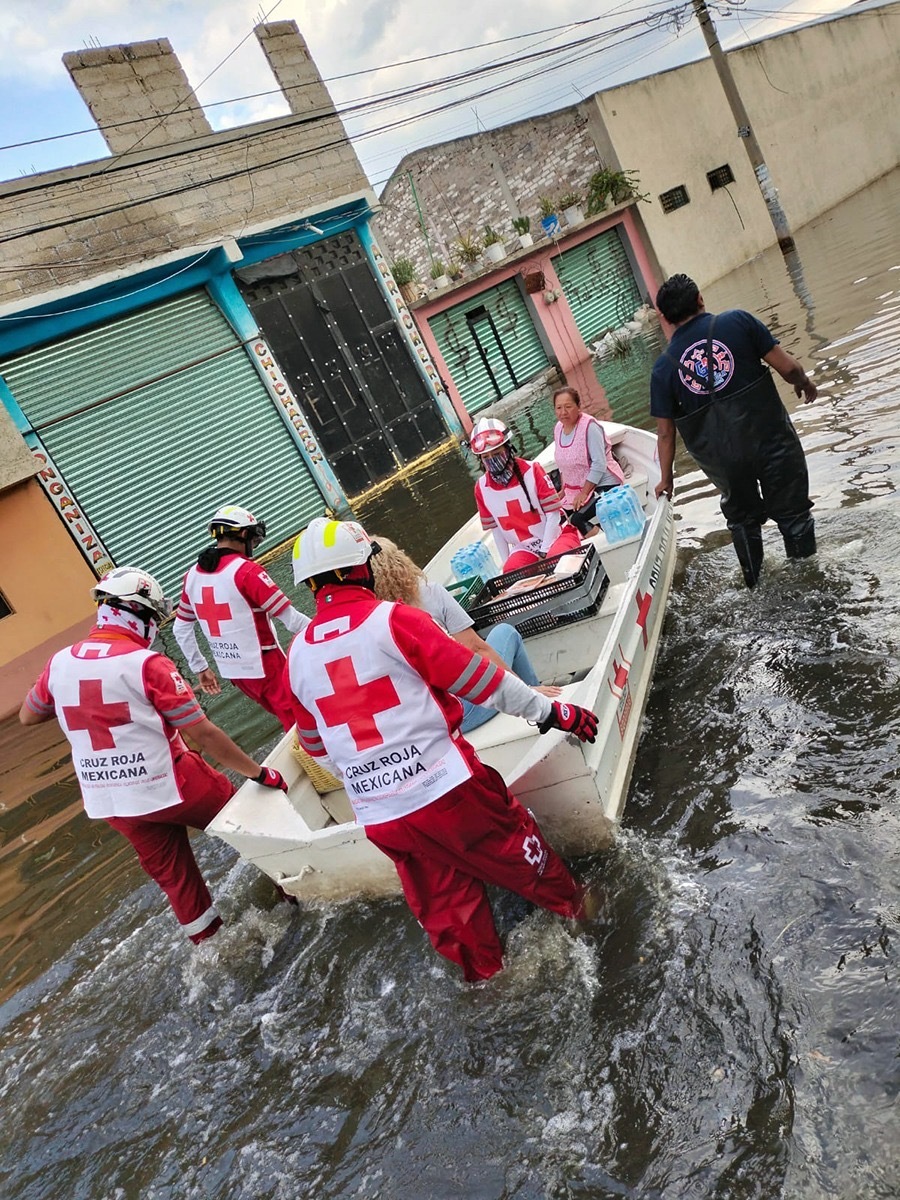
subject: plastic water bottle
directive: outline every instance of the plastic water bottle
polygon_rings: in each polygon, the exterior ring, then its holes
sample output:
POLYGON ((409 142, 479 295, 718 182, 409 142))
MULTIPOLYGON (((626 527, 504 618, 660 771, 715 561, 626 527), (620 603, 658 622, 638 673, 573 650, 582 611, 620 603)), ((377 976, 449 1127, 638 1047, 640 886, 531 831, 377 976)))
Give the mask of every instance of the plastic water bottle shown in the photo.
POLYGON ((628 531, 627 537, 638 535, 642 532, 646 519, 645 515, 636 494, 630 485, 624 484, 614 489, 622 509, 628 531))
POLYGON ((480 575, 482 579, 486 581, 495 577, 498 573, 498 569, 492 554, 488 548, 483 542, 475 543, 476 549, 475 559, 476 567, 476 573, 480 575))

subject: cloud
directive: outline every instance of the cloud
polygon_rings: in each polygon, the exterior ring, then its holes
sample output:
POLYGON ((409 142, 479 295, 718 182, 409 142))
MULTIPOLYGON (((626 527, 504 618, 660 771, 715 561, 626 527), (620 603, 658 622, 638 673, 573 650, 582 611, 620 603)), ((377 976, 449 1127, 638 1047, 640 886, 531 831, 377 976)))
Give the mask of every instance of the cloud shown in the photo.
MULTIPOLYGON (((478 68, 513 55, 539 52, 639 18, 642 11, 624 0, 602 0, 590 15, 606 14, 605 21, 587 25, 584 0, 516 0, 453 0, 451 11, 446 0, 369 0, 361 9, 360 0, 279 0, 269 20, 295 19, 339 108, 418 85, 421 95, 380 101, 370 112, 348 115, 346 123, 374 183, 382 182, 407 150, 576 102, 580 96, 699 56, 706 52, 692 19, 680 34, 671 27, 636 26, 587 51, 561 53, 555 70, 542 60, 492 75, 477 75, 478 68), (435 86, 457 71, 469 74, 455 88, 435 86), (556 34, 541 31, 568 23, 570 28, 556 34), (453 46, 473 48, 437 57, 453 46), (458 106, 426 115, 456 99, 458 106)), ((73 119, 72 86, 60 61, 63 53, 89 44, 102 45, 168 37, 215 129, 233 126, 288 112, 251 29, 262 10, 274 8, 269 0, 211 0, 33 0, 5 15, 5 51, 0 60, 0 135, 6 143, 85 126, 83 117, 73 119)), ((754 36, 806 19, 811 11, 835 11, 837 0, 784 0, 783 15, 770 18, 767 25, 743 17, 747 32, 754 36)), ((42 170, 48 154, 57 154, 52 166, 78 160, 75 143, 67 140, 40 151, 42 170)), ((736 20, 717 17, 723 42, 746 36, 736 20)), ((37 150, 25 147, 20 162, 33 163, 37 150)))

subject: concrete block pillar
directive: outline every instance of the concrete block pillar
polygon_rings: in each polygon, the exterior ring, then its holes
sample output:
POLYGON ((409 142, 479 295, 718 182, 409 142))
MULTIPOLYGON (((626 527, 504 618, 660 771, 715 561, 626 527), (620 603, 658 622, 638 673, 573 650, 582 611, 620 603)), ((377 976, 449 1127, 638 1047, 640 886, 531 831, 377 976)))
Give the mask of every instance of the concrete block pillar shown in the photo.
POLYGON ((295 21, 286 20, 257 25, 254 32, 272 71, 294 114, 321 114, 335 111, 332 99, 311 56, 305 41, 295 21))
POLYGON ((150 41, 69 52, 63 55, 63 62, 80 94, 98 125, 108 147, 113 154, 168 145, 186 139, 207 136, 213 132, 168 39, 150 41))

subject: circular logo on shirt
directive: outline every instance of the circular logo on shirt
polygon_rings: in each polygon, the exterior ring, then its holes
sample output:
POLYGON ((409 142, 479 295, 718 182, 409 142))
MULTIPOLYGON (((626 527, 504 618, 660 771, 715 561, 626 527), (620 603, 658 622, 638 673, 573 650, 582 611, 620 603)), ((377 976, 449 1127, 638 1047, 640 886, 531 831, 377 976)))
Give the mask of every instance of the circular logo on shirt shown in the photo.
MULTIPOLYGON (((702 339, 689 346, 681 355, 678 366, 679 381, 694 395, 709 395, 707 357, 708 339, 702 339)), ((718 391, 726 386, 733 376, 735 367, 734 358, 729 348, 717 340, 713 340, 713 390, 718 391)))

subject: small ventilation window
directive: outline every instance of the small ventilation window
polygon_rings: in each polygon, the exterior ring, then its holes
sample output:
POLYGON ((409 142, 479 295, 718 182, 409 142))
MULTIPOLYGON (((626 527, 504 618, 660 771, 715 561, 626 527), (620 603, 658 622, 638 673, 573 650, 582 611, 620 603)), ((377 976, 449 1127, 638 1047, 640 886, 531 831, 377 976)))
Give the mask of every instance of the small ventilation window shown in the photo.
POLYGON ((686 206, 690 202, 686 187, 683 184, 678 186, 666 192, 660 194, 659 199, 664 213, 669 213, 681 207, 686 206))
POLYGON ((711 171, 707 172, 707 179, 712 191, 722 188, 733 182, 735 178, 729 163, 716 168, 711 171))
POLYGON ((1 591, 0 594, 0 619, 4 618, 11 615, 13 611, 6 598, 1 591))

